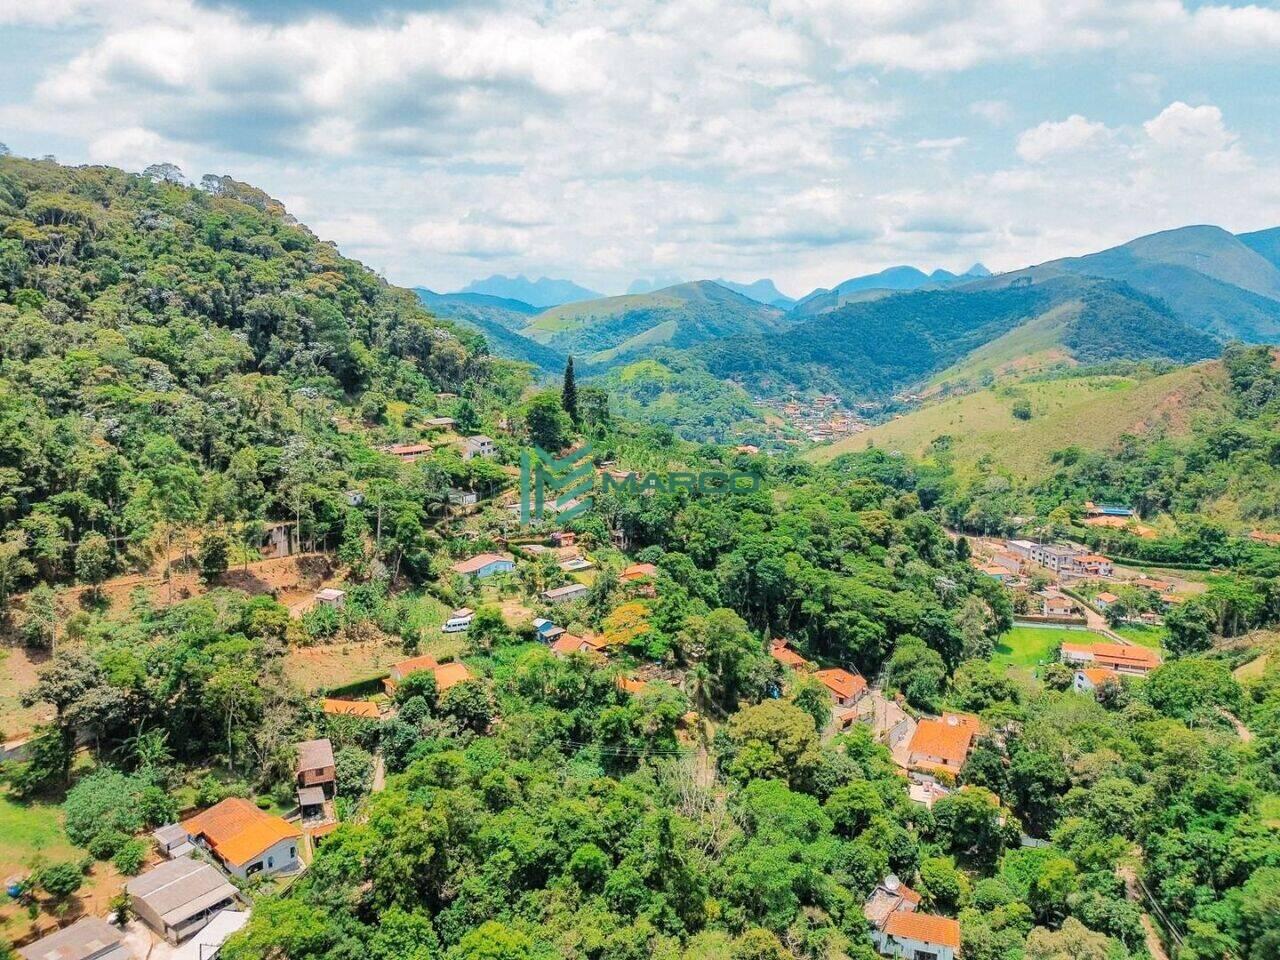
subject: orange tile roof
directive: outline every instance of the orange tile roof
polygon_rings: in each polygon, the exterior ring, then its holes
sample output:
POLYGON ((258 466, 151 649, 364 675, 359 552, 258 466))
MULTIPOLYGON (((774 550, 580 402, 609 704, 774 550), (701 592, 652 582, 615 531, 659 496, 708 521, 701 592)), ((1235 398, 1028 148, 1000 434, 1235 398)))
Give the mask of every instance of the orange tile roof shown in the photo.
POLYGON ((302 833, 297 827, 281 818, 258 809, 252 802, 242 798, 227 798, 218 804, 183 822, 184 829, 192 836, 202 836, 211 848, 220 858, 237 866, 243 866, 281 840, 301 837, 302 833))
POLYGON ((620 575, 620 579, 627 581, 640 579, 654 576, 657 572, 657 568, 654 564, 644 563, 640 563, 631 565, 624 569, 620 575))
POLYGON ((839 697, 844 698, 855 696, 866 689, 867 683, 863 677, 840 668, 830 668, 817 671, 813 676, 839 697))
POLYGON ((967 757, 971 743, 978 730, 977 718, 963 714, 945 714, 941 719, 924 719, 919 722, 910 744, 909 753, 937 757, 956 763, 963 763, 967 757))
POLYGON ((785 666, 796 668, 806 667, 812 665, 809 661, 796 651, 792 649, 785 640, 778 639, 771 642, 770 653, 773 658, 785 666))
POLYGON ((434 670, 438 692, 442 693, 458 683, 474 678, 464 663, 456 661, 437 666, 434 670))
POLYGON ((1108 604, 1113 603, 1119 599, 1119 597, 1109 592, 1101 592, 1095 596, 1095 600, 1108 604))
POLYGON ((511 560, 501 554, 485 553, 454 563, 451 568, 455 572, 462 574, 474 573, 493 563, 511 560))
POLYGON ((1084 668, 1078 672, 1082 674, 1092 683, 1096 686, 1101 684, 1107 680, 1117 678, 1116 672, 1108 668, 1098 667, 1092 667, 1090 668, 1084 668))
POLYGON ((616 684, 621 691, 634 695, 644 691, 647 685, 644 681, 619 675, 616 679, 616 684))
POLYGON ((1063 652, 1084 655, 1091 655, 1094 661, 1100 665, 1113 667, 1126 666, 1152 670, 1161 665, 1161 658, 1156 651, 1137 645, 1127 645, 1102 643, 1092 644, 1064 643, 1060 646, 1063 652))
POLYGON ((897 937, 908 938, 958 949, 961 945, 960 926, 956 920, 925 913, 898 911, 888 917, 883 928, 885 933, 897 937))
POLYGON ((401 679, 416 671, 433 670, 439 665, 437 660, 433 656, 423 655, 394 664, 391 668, 391 673, 401 679))
POLYGON ((377 705, 369 701, 353 701, 325 698, 322 701, 322 709, 325 714, 332 715, 348 715, 376 719, 380 716, 377 705))

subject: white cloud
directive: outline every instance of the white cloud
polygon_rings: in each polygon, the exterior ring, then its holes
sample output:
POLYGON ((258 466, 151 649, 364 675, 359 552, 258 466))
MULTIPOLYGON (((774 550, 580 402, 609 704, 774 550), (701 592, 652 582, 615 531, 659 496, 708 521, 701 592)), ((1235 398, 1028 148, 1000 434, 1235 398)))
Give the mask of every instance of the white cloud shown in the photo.
POLYGON ((1077 113, 1062 121, 1046 121, 1022 133, 1018 139, 1016 149, 1019 156, 1030 162, 1037 163, 1061 154, 1079 151, 1110 138, 1111 132, 1104 123, 1088 120, 1077 113))
POLYGON ((136 169, 161 159, 177 162, 191 175, 226 172, 298 201, 318 233, 386 268, 393 279, 447 288, 483 268, 572 276, 598 288, 620 290, 636 275, 772 276, 796 290, 906 260, 963 269, 975 258, 1005 268, 1187 221, 1280 217, 1274 188, 1249 170, 1271 161, 1268 138, 1231 130, 1218 107, 1191 106, 1203 65, 1222 62, 1264 87, 1279 39, 1275 9, 1159 0, 994 0, 985 6, 937 0, 710 0, 658 5, 635 0, 491 0, 482 4, 436 4, 352 19, 288 11, 267 17, 246 0, 141 0, 133 5, 101 0, 0 1, 0 22, 68 31, 47 62, 32 62, 29 85, 0 93, 0 123, 10 144, 51 142, 66 160, 116 163, 136 169), (1004 169, 1014 117, 1050 115, 1038 82, 1077 67, 1079 90, 1063 112, 1016 137, 1017 162, 1004 169))
POLYGON ((1240 145, 1238 136, 1226 128, 1221 110, 1213 104, 1193 107, 1179 100, 1165 108, 1159 115, 1143 124, 1143 129, 1157 153, 1172 157, 1204 162, 1211 169, 1223 172, 1241 170, 1250 166, 1250 161, 1240 145))

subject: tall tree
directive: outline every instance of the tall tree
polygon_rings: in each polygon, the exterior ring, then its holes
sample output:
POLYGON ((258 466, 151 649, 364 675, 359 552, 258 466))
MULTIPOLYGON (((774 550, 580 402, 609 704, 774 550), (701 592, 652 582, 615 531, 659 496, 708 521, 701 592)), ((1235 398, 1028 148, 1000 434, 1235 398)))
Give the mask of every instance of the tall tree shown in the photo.
POLYGON ((562 406, 576 426, 579 422, 578 397, 574 369, 573 357, 569 355, 565 366, 562 393, 562 406))

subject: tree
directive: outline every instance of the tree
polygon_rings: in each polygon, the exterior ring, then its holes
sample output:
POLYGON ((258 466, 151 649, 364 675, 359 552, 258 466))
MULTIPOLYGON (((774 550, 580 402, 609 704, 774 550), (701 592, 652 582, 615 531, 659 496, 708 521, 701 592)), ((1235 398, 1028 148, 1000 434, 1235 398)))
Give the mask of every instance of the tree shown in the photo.
POLYGON ((1025 399, 1017 399, 1013 404, 1011 410, 1013 416, 1017 419, 1025 421, 1030 419, 1032 415, 1032 408, 1030 402, 1025 399))
POLYGON ((1193 600, 1169 610, 1165 618, 1165 623, 1168 633, 1166 644, 1170 652, 1177 656, 1183 656, 1205 651, 1212 645, 1212 627, 1214 619, 1213 614, 1199 600, 1193 600))
POLYGON ((41 868, 32 879, 33 883, 48 894, 56 901, 64 901, 78 891, 83 883, 83 875, 79 867, 72 863, 58 863, 41 868))
POLYGON ((1108 939, 1105 935, 1090 930, 1074 917, 1068 917, 1057 932, 1041 927, 1034 928, 1026 939, 1025 960, 1108 960, 1112 955, 1108 939))
POLYGON ((143 171, 142 175, 156 183, 162 183, 185 184, 186 180, 182 170, 177 165, 170 162, 162 162, 148 165, 143 171))
POLYGON ((564 372, 561 397, 562 407, 576 427, 579 422, 578 393, 575 379, 573 358, 570 354, 567 360, 564 372))
POLYGON ((36 566, 23 555, 28 546, 27 535, 21 531, 11 531, 0 542, 0 601, 7 614, 7 600, 22 581, 36 572, 36 566))
POLYGON ((492 721, 494 705, 491 693, 483 680, 471 679, 456 683, 441 694, 439 708, 441 713, 454 719, 464 728, 479 733, 484 733, 492 721))
POLYGON ((23 627, 23 637, 28 646, 55 652, 57 636, 57 598, 55 590, 46 583, 40 583, 28 593, 25 607, 26 617, 23 627))
POLYGON ((936 835, 946 850, 970 858, 976 863, 986 865, 994 864, 1007 845, 1017 843, 1018 829, 1016 822, 1003 816, 996 796, 982 786, 962 789, 938 800, 933 809, 936 835))
POLYGON ((75 558, 76 575, 81 582, 92 585, 94 598, 99 597, 99 586, 109 573, 111 562, 111 553, 108 540, 101 534, 94 532, 85 535, 76 549, 75 558))
POLYGON ((372 785, 374 768, 374 758, 369 752, 355 746, 344 746, 335 751, 335 774, 340 792, 348 796, 356 796, 368 792, 372 785))
POLYGON ((227 536, 220 530, 207 532, 200 543, 197 553, 197 559, 200 567, 202 583, 209 584, 217 580, 228 568, 230 546, 227 536))
POLYGON ((767 701, 732 714, 717 738, 723 737, 725 749, 721 751, 720 762, 729 775, 742 782, 758 779, 779 779, 800 789, 811 780, 820 759, 819 740, 811 717, 795 706, 778 701, 767 701))
POLYGON ((465 935, 445 956, 445 960, 535 960, 534 944, 526 935, 497 921, 489 920, 465 935))
POLYGON ((832 719, 832 699, 830 691, 812 676, 799 676, 793 683, 791 694, 792 703, 810 715, 813 719, 816 729, 820 732, 824 731, 832 719))
POLYGON ((530 440, 539 447, 550 452, 559 451, 568 445, 572 437, 572 422, 562 406, 561 397, 554 391, 549 390, 538 393, 524 407, 524 420, 530 440))
POLYGON ((56 729, 43 729, 27 743, 25 760, 9 773, 8 778, 11 789, 19 799, 27 799, 66 783, 74 755, 71 739, 56 729))

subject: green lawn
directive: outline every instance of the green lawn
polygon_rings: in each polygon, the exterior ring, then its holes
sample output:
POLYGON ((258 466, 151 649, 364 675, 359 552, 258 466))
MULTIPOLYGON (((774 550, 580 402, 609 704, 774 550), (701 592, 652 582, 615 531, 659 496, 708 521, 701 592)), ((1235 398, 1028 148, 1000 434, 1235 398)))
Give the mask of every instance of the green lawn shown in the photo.
POLYGON ((994 663, 1018 667, 1031 667, 1054 659, 1053 649, 1065 641, 1074 639, 1082 642, 1091 642, 1096 636, 1090 632, 1049 627, 1015 626, 1001 636, 996 646, 992 659, 994 663))
POLYGON ((1114 632, 1120 636, 1136 644, 1158 650, 1163 646, 1167 631, 1164 627, 1149 626, 1128 624, 1113 628, 1114 632))
POLYGON ((1261 818, 1266 825, 1273 827, 1280 827, 1280 794, 1269 794, 1260 799, 1259 810, 1261 818))
POLYGON ((34 856, 41 855, 51 862, 78 859, 84 853, 72 846, 64 831, 60 807, 39 802, 19 803, 12 799, 7 792, 0 792, 0 871, 5 871, 4 876, 26 867, 34 856))

